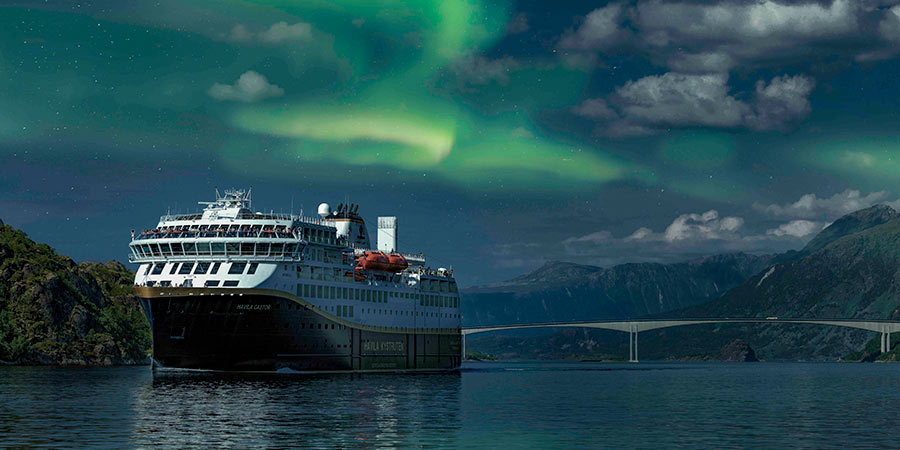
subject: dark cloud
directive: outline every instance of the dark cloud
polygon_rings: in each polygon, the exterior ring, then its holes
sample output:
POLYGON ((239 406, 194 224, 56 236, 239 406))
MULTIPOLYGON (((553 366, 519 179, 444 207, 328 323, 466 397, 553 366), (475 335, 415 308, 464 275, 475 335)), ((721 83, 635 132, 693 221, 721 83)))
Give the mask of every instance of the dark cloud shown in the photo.
POLYGON ((492 83, 496 83, 500 85, 506 85, 509 81, 509 74, 522 66, 513 58, 509 56, 493 59, 477 55, 469 55, 453 63, 452 69, 456 76, 457 82, 462 90, 468 85, 484 85, 492 83))
POLYGON ((623 49, 642 54, 656 62, 678 72, 724 72, 743 66, 781 66, 818 59, 842 58, 871 60, 895 56, 894 45, 900 37, 900 7, 887 8, 875 3, 849 0, 776 2, 772 1, 741 1, 733 0, 706 2, 648 0, 644 1, 613 3, 589 12, 576 28, 566 31, 559 39, 558 47, 567 51, 564 56, 581 53, 582 59, 623 49))
POLYGON ((601 128, 606 135, 623 136, 652 134, 660 130, 683 127, 742 128, 762 131, 771 130, 787 130, 807 116, 810 111, 809 96, 815 84, 812 79, 802 75, 774 77, 768 84, 761 80, 757 82, 755 93, 750 101, 741 100, 729 93, 728 76, 724 74, 687 74, 671 72, 661 75, 652 75, 628 82, 619 88, 607 99, 589 99, 573 109, 575 113, 595 120, 610 121, 601 128))
POLYGON ((617 3, 612 4, 594 10, 587 15, 579 26, 565 33, 558 44, 561 49, 592 51, 607 49, 619 44, 630 37, 629 33, 619 25, 624 18, 622 5, 617 3))
POLYGON ((529 31, 530 27, 527 17, 525 13, 518 13, 508 22, 506 30, 507 34, 520 34, 529 31))

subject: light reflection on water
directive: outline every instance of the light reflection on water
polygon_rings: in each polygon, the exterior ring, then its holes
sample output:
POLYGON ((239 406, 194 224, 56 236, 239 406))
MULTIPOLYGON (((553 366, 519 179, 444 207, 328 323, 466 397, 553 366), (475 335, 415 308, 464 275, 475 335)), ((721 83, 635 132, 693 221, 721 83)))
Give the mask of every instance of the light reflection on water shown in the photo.
POLYGON ((461 373, 400 375, 236 375, 193 373, 152 375, 147 367, 76 369, 0 366, 0 446, 93 447, 381 447, 509 447, 513 448, 658 447, 895 447, 900 433, 894 430, 893 420, 900 412, 900 364, 735 364, 665 363, 617 364, 587 363, 470 364, 461 373))

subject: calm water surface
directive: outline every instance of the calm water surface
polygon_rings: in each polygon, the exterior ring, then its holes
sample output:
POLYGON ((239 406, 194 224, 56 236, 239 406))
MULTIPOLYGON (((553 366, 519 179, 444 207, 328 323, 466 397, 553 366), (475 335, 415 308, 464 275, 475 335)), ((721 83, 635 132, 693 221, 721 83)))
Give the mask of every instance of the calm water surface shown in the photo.
POLYGON ((289 375, 241 376, 210 374, 152 375, 147 367, 73 369, 28 367, 0 367, 0 446, 93 447, 250 447, 601 448, 718 447, 897 448, 900 434, 895 424, 900 411, 900 364, 763 363, 759 364, 695 363, 485 363, 467 364, 461 373, 434 375, 289 375))

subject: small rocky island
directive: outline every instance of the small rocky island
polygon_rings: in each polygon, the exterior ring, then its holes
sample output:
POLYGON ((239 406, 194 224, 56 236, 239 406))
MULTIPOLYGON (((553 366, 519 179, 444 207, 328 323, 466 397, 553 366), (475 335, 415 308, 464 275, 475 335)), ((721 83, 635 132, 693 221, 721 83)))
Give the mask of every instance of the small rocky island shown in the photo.
POLYGON ((723 347, 715 359, 719 361, 734 362, 758 362, 755 352, 746 342, 740 339, 736 339, 723 347))
POLYGON ((151 344, 149 326, 132 292, 133 274, 120 262, 76 264, 71 258, 57 254, 49 245, 36 243, 24 233, 0 222, 0 364, 47 365, 111 365, 148 363, 148 354, 151 344))

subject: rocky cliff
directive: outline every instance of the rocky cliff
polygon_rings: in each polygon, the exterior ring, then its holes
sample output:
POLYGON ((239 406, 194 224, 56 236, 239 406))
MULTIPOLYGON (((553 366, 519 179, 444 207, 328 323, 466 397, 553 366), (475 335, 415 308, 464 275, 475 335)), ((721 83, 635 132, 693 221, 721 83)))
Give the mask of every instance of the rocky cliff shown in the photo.
POLYGON ((77 264, 67 257, 57 254, 48 245, 35 243, 22 232, 0 223, 0 361, 7 364, 39 364, 94 365, 130 364, 145 362, 150 345, 149 327, 131 290, 133 274, 118 262, 77 264))

